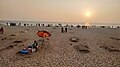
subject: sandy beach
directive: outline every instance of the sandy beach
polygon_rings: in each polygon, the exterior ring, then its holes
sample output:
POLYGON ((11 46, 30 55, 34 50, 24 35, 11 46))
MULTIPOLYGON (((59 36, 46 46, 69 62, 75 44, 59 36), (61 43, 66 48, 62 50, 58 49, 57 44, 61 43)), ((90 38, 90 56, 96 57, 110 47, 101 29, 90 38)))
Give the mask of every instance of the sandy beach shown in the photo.
POLYGON ((0 26, 4 28, 4 34, 0 34, 0 67, 120 67, 120 29, 104 29, 100 28, 82 29, 74 27, 69 27, 68 29, 68 33, 61 33, 61 27, 49 27, 25 26, 27 27, 21 26, 0 26), (45 30, 51 33, 51 35, 50 40, 45 41, 45 44, 43 48, 38 50, 37 52, 26 55, 23 55, 17 54, 17 52, 27 46, 35 40, 41 39, 36 34, 37 31, 41 31, 39 30, 45 30), (73 39, 77 39, 77 41, 71 41, 72 37, 73 39), (18 41, 20 42, 15 42, 18 41))

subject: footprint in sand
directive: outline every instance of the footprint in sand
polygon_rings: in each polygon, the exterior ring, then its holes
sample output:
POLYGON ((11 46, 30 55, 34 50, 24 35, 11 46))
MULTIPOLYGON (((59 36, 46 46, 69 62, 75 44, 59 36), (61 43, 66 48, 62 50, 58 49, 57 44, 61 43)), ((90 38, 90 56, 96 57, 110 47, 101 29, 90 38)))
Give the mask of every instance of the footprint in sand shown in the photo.
POLYGON ((23 39, 21 40, 16 40, 12 42, 14 43, 22 43, 27 41, 29 39, 23 39))
POLYGON ((81 53, 90 53, 89 48, 88 46, 84 45, 77 45, 73 47, 75 50, 81 53))
POLYGON ((107 46, 103 45, 105 46, 98 46, 101 48, 110 52, 120 52, 120 50, 117 49, 113 46, 107 46))
POLYGON ((17 36, 15 34, 11 34, 10 36, 17 36))
POLYGON ((22 41, 15 41, 12 43, 22 43, 22 41))
POLYGON ((7 37, 5 37, 1 39, 2 41, 7 39, 7 37))
POLYGON ((110 37, 110 39, 116 40, 120 40, 120 38, 110 37))
POLYGON ((5 37, 1 39, 1 41, 8 40, 14 40, 16 38, 11 38, 7 37, 9 38, 5 37))
POLYGON ((17 44, 13 44, 15 45, 10 45, 1 49, 0 50, 0 51, 8 49, 11 49, 15 46, 17 46, 17 44))

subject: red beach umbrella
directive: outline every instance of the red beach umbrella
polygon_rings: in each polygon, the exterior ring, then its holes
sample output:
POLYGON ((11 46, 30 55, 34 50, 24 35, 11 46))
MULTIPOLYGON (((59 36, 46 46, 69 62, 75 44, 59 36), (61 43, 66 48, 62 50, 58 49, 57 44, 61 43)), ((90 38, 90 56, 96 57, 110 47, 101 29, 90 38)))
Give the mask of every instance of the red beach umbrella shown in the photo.
POLYGON ((46 37, 50 37, 51 35, 49 32, 45 31, 38 31, 37 34, 40 38, 41 37, 45 38, 46 37))

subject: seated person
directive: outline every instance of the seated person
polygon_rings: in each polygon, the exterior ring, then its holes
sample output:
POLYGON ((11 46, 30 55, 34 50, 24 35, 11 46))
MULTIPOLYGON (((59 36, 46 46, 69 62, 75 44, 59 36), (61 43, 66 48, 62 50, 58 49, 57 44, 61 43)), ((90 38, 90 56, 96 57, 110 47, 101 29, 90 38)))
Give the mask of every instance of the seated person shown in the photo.
POLYGON ((35 40, 33 44, 32 43, 32 48, 35 48, 37 52, 37 48, 38 44, 36 40, 35 40))
POLYGON ((35 40, 33 44, 30 44, 30 46, 28 46, 28 50, 29 48, 32 49, 36 49, 37 52, 37 48, 38 44, 36 40, 35 40))
POLYGON ((33 48, 36 48, 38 45, 37 41, 35 40, 33 44, 32 43, 33 48))

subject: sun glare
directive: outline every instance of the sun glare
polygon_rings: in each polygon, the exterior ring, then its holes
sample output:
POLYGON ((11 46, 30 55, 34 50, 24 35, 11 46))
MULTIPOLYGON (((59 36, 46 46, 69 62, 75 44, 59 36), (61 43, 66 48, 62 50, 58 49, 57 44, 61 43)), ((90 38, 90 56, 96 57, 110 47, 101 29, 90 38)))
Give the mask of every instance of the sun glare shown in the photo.
POLYGON ((91 13, 90 12, 86 12, 86 16, 89 17, 91 16, 91 13))

